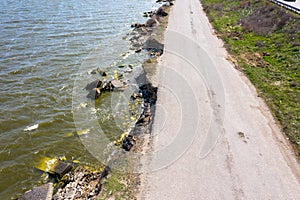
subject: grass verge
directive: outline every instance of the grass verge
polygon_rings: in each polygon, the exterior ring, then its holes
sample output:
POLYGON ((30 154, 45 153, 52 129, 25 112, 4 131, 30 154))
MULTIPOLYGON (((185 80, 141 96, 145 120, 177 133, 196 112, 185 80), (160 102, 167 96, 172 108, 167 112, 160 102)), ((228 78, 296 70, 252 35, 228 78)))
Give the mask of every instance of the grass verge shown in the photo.
POLYGON ((224 42, 232 61, 239 70, 243 71, 258 90, 258 94, 264 98, 276 119, 280 122, 282 129, 295 148, 297 154, 300 156, 300 64, 300 16, 266 0, 200 0, 207 15, 217 34, 224 42))

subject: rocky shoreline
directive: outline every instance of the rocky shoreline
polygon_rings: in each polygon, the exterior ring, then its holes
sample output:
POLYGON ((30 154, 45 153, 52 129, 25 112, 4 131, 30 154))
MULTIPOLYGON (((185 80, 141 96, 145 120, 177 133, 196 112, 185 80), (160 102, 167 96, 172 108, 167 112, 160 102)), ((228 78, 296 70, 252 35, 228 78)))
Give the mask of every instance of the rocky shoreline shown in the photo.
MULTIPOLYGON (((131 25, 132 31, 126 37, 130 42, 130 50, 137 54, 142 52, 147 54, 149 58, 142 65, 144 71, 140 74, 137 82, 139 90, 132 94, 131 99, 134 100, 138 98, 142 100, 142 112, 136 122, 134 127, 130 130, 128 134, 122 135, 119 140, 115 142, 115 145, 123 149, 124 153, 131 151, 140 153, 143 149, 145 133, 149 135, 155 111, 154 106, 157 99, 157 87, 153 86, 151 81, 153 74, 149 73, 144 69, 149 63, 155 68, 157 58, 163 54, 164 46, 161 42, 163 39, 163 34, 167 24, 167 18, 170 8, 173 4, 173 0, 158 0, 157 3, 163 4, 157 10, 143 13, 143 16, 149 18, 145 24, 135 23, 131 25)), ((103 187, 110 177, 113 168, 108 165, 98 169, 96 169, 85 166, 79 166, 72 170, 69 167, 67 174, 53 174, 58 181, 55 183, 49 183, 36 187, 26 193, 18 199, 28 199, 32 200, 37 199, 51 199, 55 200, 72 199, 104 199, 108 196, 101 194, 103 187)), ((102 93, 112 92, 124 89, 128 84, 123 78, 122 71, 114 71, 115 75, 113 79, 107 79, 108 72, 98 68, 91 71, 91 74, 98 74, 100 77, 86 86, 87 98, 94 99, 101 98, 102 93)), ((137 190, 139 179, 138 175, 130 173, 129 171, 125 181, 126 185, 132 185, 128 190, 137 190)), ((126 68, 125 73, 131 73, 133 68, 132 64, 125 66, 117 66, 121 69, 126 68)), ((137 191, 130 191, 127 196, 122 196, 121 199, 135 199, 134 194, 137 191)), ((114 197, 114 193, 110 191, 109 197, 114 197)))

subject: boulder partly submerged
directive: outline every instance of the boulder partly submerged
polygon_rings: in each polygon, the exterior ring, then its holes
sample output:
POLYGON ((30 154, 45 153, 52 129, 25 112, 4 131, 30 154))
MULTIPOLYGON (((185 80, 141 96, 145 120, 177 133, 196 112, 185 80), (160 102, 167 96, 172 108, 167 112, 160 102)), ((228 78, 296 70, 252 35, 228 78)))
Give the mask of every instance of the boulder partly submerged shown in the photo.
POLYGON ((115 79, 108 81, 104 80, 102 81, 99 79, 96 80, 88 84, 86 84, 88 85, 84 88, 90 92, 87 94, 87 98, 94 99, 95 99, 99 98, 102 93, 107 92, 111 92, 115 90, 113 89, 120 89, 125 87, 125 86, 124 82, 115 79))
POLYGON ((44 156, 43 155, 34 167, 40 170, 54 175, 58 175, 60 177, 67 173, 68 172, 72 169, 72 165, 69 163, 64 162, 57 158, 52 158, 44 156))

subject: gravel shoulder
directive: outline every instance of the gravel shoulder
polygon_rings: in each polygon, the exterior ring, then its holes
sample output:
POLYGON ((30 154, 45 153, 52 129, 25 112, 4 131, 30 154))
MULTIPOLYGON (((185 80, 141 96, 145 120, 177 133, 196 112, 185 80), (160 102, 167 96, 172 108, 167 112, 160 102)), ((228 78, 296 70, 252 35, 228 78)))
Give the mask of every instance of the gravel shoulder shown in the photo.
POLYGON ((138 199, 298 199, 300 195, 300 168, 292 149, 287 142, 262 99, 258 96, 254 87, 244 75, 236 69, 227 59, 227 53, 222 43, 215 35, 198 0, 177 0, 170 14, 168 27, 165 36, 165 52, 160 62, 160 69, 158 81, 158 98, 152 132, 152 146, 145 154, 143 172, 141 176, 141 187, 138 199))

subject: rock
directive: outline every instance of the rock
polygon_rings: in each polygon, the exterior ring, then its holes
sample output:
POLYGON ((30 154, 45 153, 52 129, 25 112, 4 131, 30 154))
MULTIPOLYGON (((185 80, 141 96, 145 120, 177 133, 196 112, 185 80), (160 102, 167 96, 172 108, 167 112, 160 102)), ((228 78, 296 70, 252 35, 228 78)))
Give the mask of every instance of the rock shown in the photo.
POLYGON ((173 2, 172 4, 173 0, 157 0, 156 3, 166 2, 168 4, 173 5, 173 2))
POLYGON ((291 82, 290 85, 292 87, 296 87, 294 88, 298 87, 298 83, 296 82, 291 82))
POLYGON ((99 74, 103 76, 106 76, 107 75, 105 71, 104 71, 100 68, 98 68, 93 70, 92 69, 91 74, 99 74))
POLYGON ((141 86, 140 87, 140 93, 142 93, 143 98, 146 105, 144 106, 146 107, 150 106, 147 104, 154 105, 156 103, 157 99, 157 92, 158 88, 157 87, 153 87, 151 83, 147 83, 149 84, 145 84, 141 86))
MULTIPOLYGON (((90 91, 89 92, 87 95, 87 98, 94 99, 92 100, 99 98, 100 95, 104 92, 112 92, 115 87, 112 83, 112 81, 107 82, 106 80, 102 81, 98 79, 99 80, 94 81, 86 86, 86 89, 90 91)), ((106 75, 105 73, 104 75, 106 75)), ((117 83, 116 84, 117 86, 117 83)))
POLYGON ((171 2, 165 2, 167 3, 163 4, 163 6, 168 7, 173 6, 171 5, 175 5, 171 2))
POLYGON ((112 80, 111 83, 113 87, 118 88, 124 87, 124 83, 123 83, 119 80, 112 80))
POLYGON ((161 54, 163 53, 164 48, 164 44, 159 43, 157 40, 151 37, 149 37, 146 42, 145 41, 144 47, 147 51, 158 52, 161 54))
POLYGON ((144 36, 148 34, 148 30, 144 27, 141 27, 139 30, 139 34, 144 35, 144 36))
POLYGON ((99 68, 93 70, 92 69, 91 74, 98 74, 102 73, 102 70, 99 68))
POLYGON ((249 139, 249 137, 246 137, 245 133, 241 132, 238 132, 239 137, 243 139, 243 143, 244 142, 247 144, 248 143, 246 139, 249 139))
POLYGON ((140 126, 144 126, 149 124, 151 120, 151 104, 149 103, 145 103, 144 108, 144 110, 140 117, 136 123, 136 125, 140 126))
POLYGON ((162 55, 162 52, 160 51, 158 52, 151 52, 150 55, 151 58, 158 57, 162 55))
POLYGON ((106 177, 107 177, 109 173, 111 170, 109 166, 105 166, 105 167, 101 174, 100 179, 101 180, 106 177))
POLYGON ((53 191, 53 184, 51 183, 47 183, 49 184, 40 185, 42 186, 35 187, 31 190, 26 192, 25 193, 19 200, 50 200, 52 199, 53 191))
POLYGON ((40 170, 48 173, 61 176, 63 175, 72 169, 72 165, 71 164, 60 161, 58 158, 50 158, 45 156, 44 155, 36 165, 35 167, 40 170))
POLYGON ((264 47, 264 46, 263 42, 259 41, 257 41, 255 46, 258 47, 264 47))
POLYGON ((87 98, 94 99, 92 100, 99 98, 100 94, 101 94, 101 90, 98 88, 92 88, 94 89, 90 90, 87 96, 87 98))
POLYGON ((134 100, 138 98, 142 98, 142 96, 143 98, 142 93, 134 93, 131 95, 131 99, 134 100))
POLYGON ((166 13, 163 9, 163 7, 161 7, 156 11, 156 15, 164 17, 168 15, 168 13, 166 13))
POLYGON ((108 91, 109 92, 113 91, 113 90, 115 87, 110 80, 109 82, 104 81, 100 90, 102 92, 100 93, 108 91))
POLYGON ((293 42, 292 45, 294 47, 299 47, 300 45, 300 43, 298 42, 293 42))
POLYGON ((145 25, 147 27, 152 27, 158 22, 154 19, 152 18, 148 20, 147 21, 145 25))
POLYGON ((134 137, 131 135, 127 135, 129 136, 125 137, 122 143, 122 148, 126 151, 130 151, 130 150, 134 145, 134 137))
POLYGON ((96 185, 95 193, 97 196, 100 192, 102 188, 102 180, 107 177, 111 170, 112 169, 108 166, 105 166, 104 170, 102 172, 97 184, 96 185))
POLYGON ((143 44, 138 42, 134 43, 133 42, 132 47, 133 47, 137 49, 144 47, 143 46, 143 44))
POLYGON ((136 123, 136 125, 142 126, 147 125, 148 125, 151 119, 150 116, 147 116, 143 114, 136 123))
POLYGON ((238 132, 238 134, 241 138, 245 138, 245 134, 242 132, 238 132))
POLYGON ((132 69, 128 67, 126 70, 123 71, 126 73, 131 73, 133 70, 132 69))
POLYGON ((54 172, 59 175, 61 176, 65 174, 71 170, 72 169, 72 165, 69 163, 67 163, 59 161, 58 162, 54 168, 54 172))
POLYGON ((99 79, 96 80, 88 84, 87 85, 85 88, 87 90, 92 90, 92 89, 101 87, 102 83, 103 82, 99 79))
POLYGON ((144 12, 143 15, 143 17, 148 17, 148 13, 146 12, 144 12))
POLYGON ((134 24, 132 24, 131 27, 134 28, 138 28, 146 26, 144 24, 136 23, 134 24))
POLYGON ((134 42, 132 41, 137 41, 141 36, 136 35, 134 36, 129 39, 129 41, 134 42))
POLYGON ((155 12, 153 11, 151 11, 147 13, 149 18, 150 17, 151 17, 155 15, 155 12))

